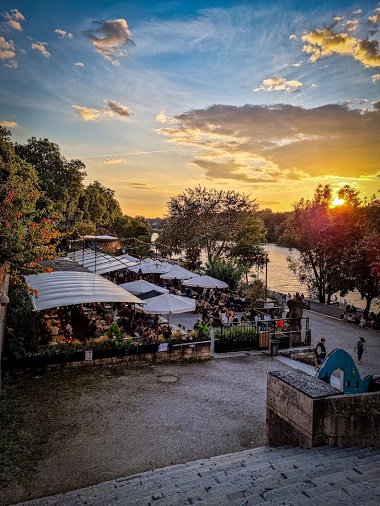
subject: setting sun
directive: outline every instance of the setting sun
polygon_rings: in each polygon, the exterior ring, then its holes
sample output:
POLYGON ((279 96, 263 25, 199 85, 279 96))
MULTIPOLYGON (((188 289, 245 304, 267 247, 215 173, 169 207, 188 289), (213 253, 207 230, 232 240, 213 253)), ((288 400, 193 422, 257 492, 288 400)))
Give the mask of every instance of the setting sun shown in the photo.
POLYGON ((331 207, 335 207, 343 205, 345 202, 345 200, 340 198, 337 196, 335 196, 331 203, 331 207))

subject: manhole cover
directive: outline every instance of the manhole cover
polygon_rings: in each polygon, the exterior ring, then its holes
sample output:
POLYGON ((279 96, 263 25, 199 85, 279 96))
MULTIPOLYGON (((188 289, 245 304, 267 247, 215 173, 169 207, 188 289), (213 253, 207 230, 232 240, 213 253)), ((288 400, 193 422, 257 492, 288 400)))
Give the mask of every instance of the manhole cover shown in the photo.
POLYGON ((173 383, 177 381, 178 381, 178 377, 177 377, 173 375, 161 375, 163 376, 159 376, 158 379, 160 382, 167 383, 173 383))

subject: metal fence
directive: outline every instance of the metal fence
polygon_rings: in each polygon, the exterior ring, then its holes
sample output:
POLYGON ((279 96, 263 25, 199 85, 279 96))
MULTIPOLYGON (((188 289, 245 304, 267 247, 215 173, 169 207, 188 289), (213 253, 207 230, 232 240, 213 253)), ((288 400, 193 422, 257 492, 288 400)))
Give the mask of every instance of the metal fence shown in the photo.
POLYGON ((216 350, 249 349, 270 349, 271 343, 275 342, 279 348, 289 348, 297 346, 309 346, 311 342, 311 332, 308 318, 294 319, 282 318, 277 319, 253 321, 235 322, 220 325, 214 329, 214 335, 216 350))

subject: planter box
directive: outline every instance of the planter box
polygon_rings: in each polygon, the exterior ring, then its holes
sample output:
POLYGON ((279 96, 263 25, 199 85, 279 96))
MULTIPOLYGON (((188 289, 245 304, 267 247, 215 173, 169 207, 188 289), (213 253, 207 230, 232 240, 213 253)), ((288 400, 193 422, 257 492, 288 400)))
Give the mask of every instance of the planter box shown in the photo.
POLYGON ((225 341, 215 340, 214 345, 214 350, 216 353, 220 353, 232 351, 246 350, 257 349, 258 347, 258 340, 245 340, 225 341))
POLYGON ((137 353, 140 354, 158 353, 158 343, 149 343, 147 344, 140 344, 138 347, 137 353))
POLYGON ((93 349, 93 359, 97 359, 108 358, 125 356, 126 354, 126 350, 125 348, 119 349, 115 348, 111 349, 93 349))

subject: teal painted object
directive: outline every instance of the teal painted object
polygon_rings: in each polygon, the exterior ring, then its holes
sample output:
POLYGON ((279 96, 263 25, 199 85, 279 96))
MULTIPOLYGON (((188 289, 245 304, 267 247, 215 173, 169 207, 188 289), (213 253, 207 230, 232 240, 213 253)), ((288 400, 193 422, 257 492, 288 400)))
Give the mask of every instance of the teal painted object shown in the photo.
POLYGON ((351 355, 342 349, 334 349, 327 357, 321 368, 317 374, 317 378, 329 383, 332 375, 334 371, 338 370, 342 371, 343 377, 343 382, 342 389, 345 394, 356 393, 365 393, 369 391, 369 385, 373 378, 372 374, 362 379, 351 355))

